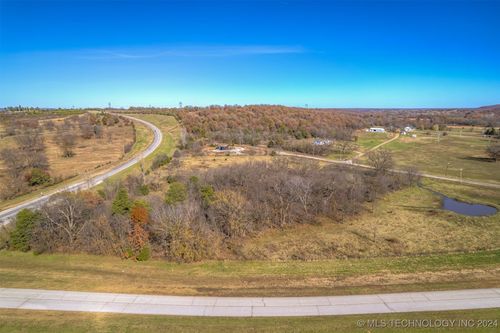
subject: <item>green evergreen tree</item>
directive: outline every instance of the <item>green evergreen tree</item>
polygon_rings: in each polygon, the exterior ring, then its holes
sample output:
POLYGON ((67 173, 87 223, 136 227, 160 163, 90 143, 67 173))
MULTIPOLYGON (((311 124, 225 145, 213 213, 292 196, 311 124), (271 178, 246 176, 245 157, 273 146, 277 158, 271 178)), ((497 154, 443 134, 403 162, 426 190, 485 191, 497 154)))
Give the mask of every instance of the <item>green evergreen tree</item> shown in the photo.
POLYGON ((17 214, 16 218, 15 227, 12 231, 10 235, 11 241, 11 245, 12 249, 21 251, 25 252, 30 250, 30 244, 32 236, 32 232, 36 224, 40 217, 39 213, 32 211, 28 209, 23 209, 17 214))
POLYGON ((123 187, 120 187, 116 196, 112 204, 112 210, 113 214, 115 214, 124 215, 129 213, 132 207, 132 203, 130 199, 129 198, 127 190, 123 187))

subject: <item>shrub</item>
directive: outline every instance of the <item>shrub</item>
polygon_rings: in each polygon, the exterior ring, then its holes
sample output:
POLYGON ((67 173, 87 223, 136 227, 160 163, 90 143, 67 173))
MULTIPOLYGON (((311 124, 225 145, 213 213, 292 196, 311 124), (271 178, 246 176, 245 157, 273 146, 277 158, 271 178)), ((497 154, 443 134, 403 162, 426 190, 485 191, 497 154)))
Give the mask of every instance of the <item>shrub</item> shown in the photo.
POLYGON ((172 183, 171 183, 168 190, 166 194, 165 202, 168 204, 173 204, 181 202, 187 199, 187 191, 186 186, 182 183, 178 182, 174 182, 172 183))
POLYGON ((144 184, 139 187, 139 193, 144 196, 149 194, 150 190, 148 186, 149 185, 144 184))
POLYGON ((149 259, 151 255, 151 250, 149 246, 144 246, 140 251, 136 257, 136 260, 139 261, 145 261, 149 260, 149 259))
POLYGON ((496 161, 500 158, 500 144, 491 144, 491 145, 487 147, 487 152, 490 157, 496 161))
POLYGON ((32 211, 28 209, 23 209, 18 213, 16 217, 15 228, 10 235, 11 241, 11 245, 12 249, 21 251, 25 252, 30 250, 30 244, 32 237, 32 233, 35 226, 40 217, 39 213, 32 211))
POLYGON ((205 185, 200 188, 200 194, 204 204, 206 205, 210 205, 213 202, 215 194, 215 191, 212 185, 205 185))
POLYGON ((213 243, 207 232, 189 225, 180 223, 182 224, 175 224, 170 226, 169 233, 171 238, 168 245, 167 256, 168 259, 178 262, 194 262, 210 256, 213 243))
POLYGON ((129 153, 131 151, 134 144, 134 142, 130 142, 130 143, 125 144, 123 149, 124 153, 125 154, 129 153))
POLYGON ((52 180, 51 179, 50 175, 46 172, 38 168, 33 168, 27 178, 27 180, 30 186, 42 185, 48 183, 52 180))
POLYGON ((156 155, 152 163, 151 168, 153 170, 157 169, 167 164, 171 161, 171 159, 167 154, 163 153, 156 155))
POLYGON ((173 152, 173 157, 175 158, 179 158, 183 155, 182 154, 179 150, 175 150, 174 154, 173 152))

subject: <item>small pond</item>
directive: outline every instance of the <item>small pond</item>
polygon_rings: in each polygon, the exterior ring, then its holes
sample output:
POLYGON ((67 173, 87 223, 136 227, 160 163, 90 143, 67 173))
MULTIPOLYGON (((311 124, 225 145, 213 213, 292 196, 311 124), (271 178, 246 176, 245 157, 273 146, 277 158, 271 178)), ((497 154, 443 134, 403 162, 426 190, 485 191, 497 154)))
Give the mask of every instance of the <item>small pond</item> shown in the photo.
POLYGON ((486 216, 493 215, 497 213, 497 209, 491 206, 479 204, 473 204, 461 201, 447 197, 443 195, 442 198, 442 209, 455 212, 456 213, 469 216, 486 216))

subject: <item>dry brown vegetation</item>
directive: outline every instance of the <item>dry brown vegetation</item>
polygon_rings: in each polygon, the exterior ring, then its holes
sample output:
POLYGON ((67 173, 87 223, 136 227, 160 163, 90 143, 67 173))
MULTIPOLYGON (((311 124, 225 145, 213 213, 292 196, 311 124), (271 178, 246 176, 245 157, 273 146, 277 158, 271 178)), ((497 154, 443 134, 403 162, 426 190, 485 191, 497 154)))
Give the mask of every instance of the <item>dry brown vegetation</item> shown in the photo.
POLYGON ((124 156, 124 147, 134 142, 134 129, 131 122, 123 119, 110 120, 109 116, 86 113, 88 114, 57 118, 40 115, 16 115, 2 118, 2 131, 0 135, 2 150, 0 161, 0 184, 2 188, 1 195, 3 199, 8 199, 34 190, 42 186, 47 186, 77 175, 91 174, 98 168, 119 160, 124 156), (38 183, 31 181, 34 168, 43 176, 38 183))
POLYGON ((146 112, 174 115, 186 129, 185 142, 180 145, 189 144, 201 140, 206 143, 221 142, 232 144, 240 144, 256 145, 260 143, 268 144, 270 142, 278 143, 283 140, 290 139, 299 139, 315 137, 334 137, 343 136, 345 131, 352 132, 352 129, 361 128, 364 123, 362 116, 353 112, 297 108, 274 105, 225 106, 193 107, 178 109, 131 109, 130 112, 146 112))
MULTIPOLYGON (((368 204, 364 212, 342 224, 333 223, 326 218, 315 225, 304 225, 284 230, 269 230, 258 237, 244 242, 241 252, 244 257, 276 260, 295 259, 314 260, 332 258, 370 257, 411 255, 427 255, 433 253, 466 252, 500 248, 500 214, 487 217, 467 217, 440 209, 440 198, 428 190, 418 187, 410 187, 383 196, 374 205, 368 204)), ((429 182, 432 188, 469 202, 478 201, 487 204, 499 206, 500 196, 495 190, 462 185, 454 185, 441 182, 429 182)))
MULTIPOLYGON (((297 225, 317 223, 321 218, 328 218, 333 223, 343 223, 363 210, 363 202, 377 200, 378 196, 408 185, 405 176, 358 171, 330 166, 320 167, 316 164, 300 161, 292 162, 284 158, 278 158, 267 162, 238 163, 202 172, 177 171, 167 177, 168 186, 165 192, 161 182, 156 185, 157 178, 150 179, 149 175, 158 171, 152 170, 147 174, 129 175, 123 183, 107 183, 98 196, 87 193, 59 195, 51 204, 41 207, 40 213, 29 228, 28 242, 18 247, 37 252, 82 252, 96 254, 112 254, 144 261, 151 255, 177 261, 190 262, 208 258, 241 257, 239 245, 243 239, 250 239, 269 229, 281 230, 297 225)), ((14 234, 25 235, 22 217, 16 223, 14 234)), ((18 248, 13 238, 5 246, 18 248)), ((169 167, 175 169, 176 157, 169 167)))

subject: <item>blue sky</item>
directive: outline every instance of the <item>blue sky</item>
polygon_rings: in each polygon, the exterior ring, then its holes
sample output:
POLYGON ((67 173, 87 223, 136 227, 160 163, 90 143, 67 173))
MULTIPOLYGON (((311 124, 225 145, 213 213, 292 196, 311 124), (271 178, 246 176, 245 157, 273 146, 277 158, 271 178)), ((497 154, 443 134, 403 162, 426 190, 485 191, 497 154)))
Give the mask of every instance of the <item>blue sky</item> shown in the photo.
POLYGON ((235 104, 278 104, 321 107, 453 107, 476 106, 500 103, 500 1, 300 1, 296 0, 282 1, 171 1, 165 0, 113 1, 50 1, 0 0, 0 106, 21 105, 56 107, 106 106, 109 101, 114 106, 126 107, 131 105, 176 106, 181 101, 186 105, 235 104))

